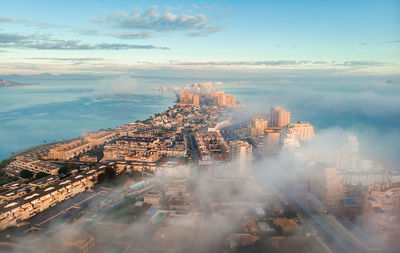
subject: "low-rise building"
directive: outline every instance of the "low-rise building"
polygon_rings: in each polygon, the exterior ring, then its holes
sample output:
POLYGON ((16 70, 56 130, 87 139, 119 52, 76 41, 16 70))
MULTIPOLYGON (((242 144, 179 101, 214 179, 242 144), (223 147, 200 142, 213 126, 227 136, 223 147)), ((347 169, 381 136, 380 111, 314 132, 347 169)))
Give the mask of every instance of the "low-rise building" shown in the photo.
POLYGON ((143 195, 144 201, 144 203, 149 204, 159 204, 162 197, 162 193, 159 191, 152 191, 148 192, 143 195))
POLYGON ((41 161, 36 157, 29 157, 22 155, 23 156, 18 156, 16 160, 10 164, 12 165, 10 166, 16 167, 23 170, 27 170, 31 171, 35 173, 42 172, 48 174, 55 175, 59 172, 58 171, 61 166, 45 161, 41 161))
POLYGON ((280 218, 275 218, 274 220, 273 218, 273 223, 277 230, 279 232, 283 235, 285 236, 292 235, 296 232, 297 229, 299 229, 299 225, 297 223, 294 219, 280 218))
POLYGON ((61 181, 58 180, 50 184, 40 184, 45 187, 36 189, 36 187, 32 187, 29 192, 26 192, 20 196, 11 199, 0 204, 0 230, 4 229, 10 226, 15 226, 20 222, 34 216, 39 213, 57 204, 57 203, 70 198, 93 187, 101 170, 99 169, 90 169, 68 177, 61 181))

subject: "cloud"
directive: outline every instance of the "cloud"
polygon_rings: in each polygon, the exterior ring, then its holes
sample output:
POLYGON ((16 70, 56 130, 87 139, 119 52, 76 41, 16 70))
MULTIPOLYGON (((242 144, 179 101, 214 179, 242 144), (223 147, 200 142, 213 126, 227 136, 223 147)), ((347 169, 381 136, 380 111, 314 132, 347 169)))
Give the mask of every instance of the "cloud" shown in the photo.
POLYGON ((45 60, 62 61, 101 61, 105 59, 101 58, 60 58, 42 57, 38 57, 36 58, 26 58, 24 59, 39 60, 45 60))
POLYGON ((78 40, 65 40, 49 39, 51 38, 35 35, 29 36, 14 34, 0 33, 0 48, 26 48, 48 50, 114 50, 141 49, 160 49, 165 50, 170 48, 164 47, 159 47, 151 45, 141 45, 118 43, 102 43, 96 44, 84 43, 78 40))
POLYGON ((126 75, 121 75, 111 78, 107 78, 100 81, 99 84, 94 92, 97 95, 118 95, 135 94, 139 88, 140 88, 141 88, 141 92, 143 92, 143 86, 142 89, 140 86, 140 81, 137 79, 125 74, 126 75))
POLYGON ((221 65, 219 66, 244 65, 249 65, 247 66, 254 65, 266 65, 270 66, 287 65, 300 65, 305 63, 302 61, 281 60, 275 60, 277 61, 207 61, 195 62, 197 61, 189 62, 173 62, 174 65, 187 65, 202 66, 207 65, 216 66, 221 65))
POLYGON ((342 64, 337 64, 339 67, 340 65, 347 66, 376 66, 383 65, 386 63, 375 61, 346 61, 342 64))
POLYGON ((150 38, 153 36, 151 32, 116 32, 118 33, 114 33, 110 34, 110 36, 122 39, 143 39, 150 38))
POLYGON ((11 43, 14 43, 27 40, 29 37, 23 35, 13 34, 4 33, 0 33, 0 45, 11 43))
POLYGON ((263 61, 203 61, 195 62, 197 61, 181 62, 169 62, 174 65, 189 66, 296 66, 315 65, 338 66, 381 66, 386 64, 386 63, 375 61, 346 61, 341 63, 322 61, 316 61, 302 60, 298 61, 292 60, 267 60, 263 61))
POLYGON ((184 31, 189 36, 195 37, 196 36, 206 36, 210 34, 222 31, 225 27, 217 24, 213 24, 213 21, 211 17, 204 14, 197 14, 193 15, 183 14, 177 14, 172 12, 171 9, 166 9, 162 12, 159 13, 158 6, 151 6, 142 13, 139 13, 138 9, 134 9, 130 12, 126 12, 121 10, 115 11, 110 15, 98 17, 92 17, 92 21, 109 25, 113 27, 125 29, 137 29, 151 31, 184 31))
POLYGON ((100 34, 99 33, 99 31, 95 29, 89 28, 79 27, 69 26, 71 25, 54 24, 38 21, 26 19, 8 17, 6 16, 0 16, 0 23, 6 23, 19 24, 23 25, 27 27, 35 27, 39 29, 41 31, 45 29, 52 29, 50 28, 62 29, 66 30, 70 33, 75 33, 81 35, 91 36, 100 34))
POLYGON ((210 27, 206 29, 198 31, 188 32, 187 35, 191 37, 204 37, 210 35, 210 34, 219 32, 227 28, 224 26, 217 26, 215 27, 210 27))
POLYGON ((396 44, 400 43, 400 40, 391 40, 393 41, 388 41, 377 43, 380 44, 396 44))

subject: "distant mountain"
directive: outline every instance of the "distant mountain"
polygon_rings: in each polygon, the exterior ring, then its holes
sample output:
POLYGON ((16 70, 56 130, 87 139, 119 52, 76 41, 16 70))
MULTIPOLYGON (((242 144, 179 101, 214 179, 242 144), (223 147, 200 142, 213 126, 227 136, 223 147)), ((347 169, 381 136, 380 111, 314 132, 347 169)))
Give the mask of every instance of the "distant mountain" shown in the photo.
POLYGON ((26 86, 37 85, 40 83, 22 83, 0 79, 0 87, 5 87, 22 86, 26 86))

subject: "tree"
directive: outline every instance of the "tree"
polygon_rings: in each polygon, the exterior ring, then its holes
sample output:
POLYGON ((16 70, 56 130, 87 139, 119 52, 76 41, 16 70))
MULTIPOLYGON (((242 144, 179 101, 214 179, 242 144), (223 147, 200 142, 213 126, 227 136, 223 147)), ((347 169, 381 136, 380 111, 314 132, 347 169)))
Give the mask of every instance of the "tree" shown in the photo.
POLYGON ((25 170, 20 171, 20 177, 25 179, 29 179, 33 177, 34 173, 28 170, 23 169, 25 170))
POLYGON ((40 172, 35 175, 35 179, 39 179, 44 177, 49 176, 49 174, 42 172, 40 172))
POLYGON ((61 167, 58 171, 58 175, 59 174, 65 175, 69 173, 69 167, 65 166, 61 167))
POLYGON ((9 163, 11 163, 13 159, 11 158, 7 159, 4 159, 4 160, 0 162, 0 169, 7 167, 9 163))
POLYGON ((114 167, 108 166, 105 169, 105 175, 110 179, 111 179, 115 178, 116 174, 116 169, 114 167))
POLYGON ((104 173, 100 173, 98 176, 98 182, 100 183, 104 181, 106 176, 105 175, 104 173))

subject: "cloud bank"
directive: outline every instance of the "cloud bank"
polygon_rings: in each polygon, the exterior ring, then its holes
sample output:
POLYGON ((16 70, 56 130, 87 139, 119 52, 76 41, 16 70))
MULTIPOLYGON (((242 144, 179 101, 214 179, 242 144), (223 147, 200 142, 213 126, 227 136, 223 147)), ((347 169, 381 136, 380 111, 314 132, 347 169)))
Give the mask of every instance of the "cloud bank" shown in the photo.
POLYGON ((160 49, 165 50, 170 48, 164 47, 159 47, 152 45, 140 45, 120 43, 101 43, 95 44, 89 43, 85 43, 79 40, 63 40, 53 39, 46 36, 34 35, 29 36, 7 33, 0 33, 0 48, 25 48, 45 50, 116 50, 139 49, 160 49))
POLYGON ((108 25, 115 28, 130 29, 136 29, 150 31, 184 31, 188 36, 195 37, 206 36, 223 30, 227 27, 214 23, 214 21, 210 16, 203 14, 193 14, 193 15, 182 13, 181 14, 175 13, 169 8, 167 8, 163 11, 159 11, 159 7, 154 5, 149 7, 148 9, 141 13, 140 13, 138 9, 134 9, 129 12, 121 10, 115 11, 109 15, 97 17, 92 17, 92 22, 108 25))

